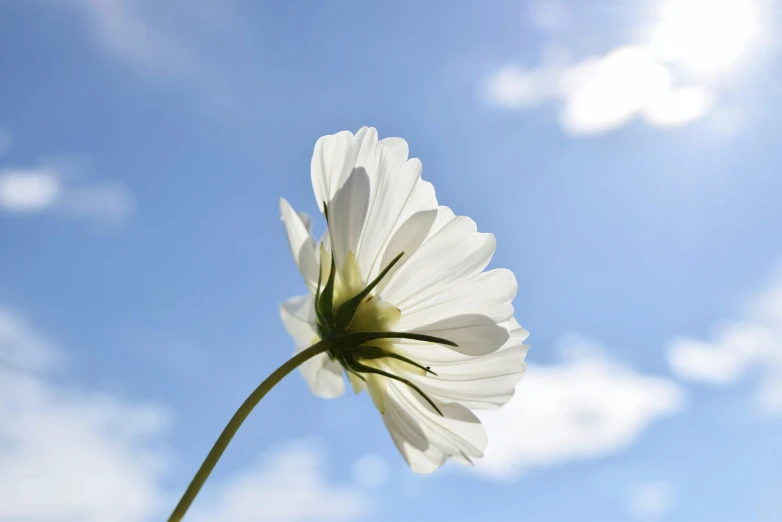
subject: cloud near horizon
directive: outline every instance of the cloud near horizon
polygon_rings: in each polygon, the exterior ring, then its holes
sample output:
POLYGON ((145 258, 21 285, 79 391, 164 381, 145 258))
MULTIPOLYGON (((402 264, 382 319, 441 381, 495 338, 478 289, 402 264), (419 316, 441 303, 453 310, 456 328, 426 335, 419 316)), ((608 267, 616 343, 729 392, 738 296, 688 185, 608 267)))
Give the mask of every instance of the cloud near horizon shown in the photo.
MULTIPOLYGON (((170 472, 170 463, 175 457, 165 445, 169 414, 158 405, 140 404, 103 392, 65 384, 57 373, 65 353, 38 333, 22 315, 6 307, 0 307, 0 474, 0 490, 4 493, 0 506, 0 520, 24 520, 44 522, 137 522, 163 519, 177 495, 164 489, 163 480, 170 472)), ((307 522, 314 521, 343 522, 362 519, 371 510, 371 502, 359 488, 349 483, 333 483, 327 478, 322 448, 310 441, 300 441, 278 448, 245 470, 239 471, 221 485, 215 483, 206 489, 190 514, 194 520, 205 522, 228 520, 243 521, 307 522)))
POLYGON ((683 336, 673 339, 667 347, 668 361, 673 374, 686 381, 707 383, 713 386, 727 386, 755 374, 757 383, 754 400, 760 411, 770 415, 782 415, 782 269, 769 283, 754 296, 738 319, 720 322, 714 325, 712 334, 709 339, 691 336, 683 336))
POLYGON ((547 365, 530 365, 511 402, 499 410, 479 414, 488 431, 490 441, 485 458, 476 462, 476 472, 490 478, 508 480, 518 478, 531 469, 553 467, 571 461, 593 459, 621 451, 637 440, 654 422, 681 411, 685 404, 685 392, 678 384, 668 378, 641 374, 624 365, 610 359, 600 344, 579 336, 566 336, 560 343, 564 357, 562 363, 547 365))

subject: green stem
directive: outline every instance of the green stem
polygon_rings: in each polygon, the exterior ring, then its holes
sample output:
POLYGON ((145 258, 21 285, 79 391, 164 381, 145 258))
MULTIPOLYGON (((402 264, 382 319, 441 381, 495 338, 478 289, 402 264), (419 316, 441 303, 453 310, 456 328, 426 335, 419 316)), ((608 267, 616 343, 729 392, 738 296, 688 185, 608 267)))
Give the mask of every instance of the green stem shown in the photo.
POLYGON ((234 414, 212 448, 169 518, 169 522, 180 522, 235 434, 251 412, 264 396, 290 372, 309 359, 326 351, 331 347, 332 341, 327 339, 321 341, 298 353, 276 370, 255 389, 234 414))

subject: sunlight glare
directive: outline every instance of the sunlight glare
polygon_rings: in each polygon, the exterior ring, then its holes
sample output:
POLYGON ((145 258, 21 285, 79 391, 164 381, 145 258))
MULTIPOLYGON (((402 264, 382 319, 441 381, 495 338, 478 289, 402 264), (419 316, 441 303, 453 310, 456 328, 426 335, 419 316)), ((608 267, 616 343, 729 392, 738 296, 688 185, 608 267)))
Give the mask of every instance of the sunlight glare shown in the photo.
POLYGON ((652 31, 651 40, 652 47, 664 60, 677 63, 694 74, 705 76, 717 76, 732 71, 746 59, 758 42, 762 32, 763 11, 758 0, 667 0, 662 2, 656 23, 652 31))

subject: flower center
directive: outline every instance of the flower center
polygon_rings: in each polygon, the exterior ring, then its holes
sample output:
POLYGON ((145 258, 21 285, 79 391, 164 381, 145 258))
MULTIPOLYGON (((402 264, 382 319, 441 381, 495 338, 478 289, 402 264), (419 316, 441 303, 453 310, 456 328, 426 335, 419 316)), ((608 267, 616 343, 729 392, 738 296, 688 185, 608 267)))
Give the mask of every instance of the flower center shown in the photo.
MULTIPOLYGON (((320 338, 333 340, 332 348, 328 350, 328 356, 342 364, 357 392, 366 383, 373 400, 380 411, 384 411, 383 403, 385 378, 401 382, 414 389, 440 414, 440 408, 413 383, 397 374, 406 371, 418 372, 422 375, 433 372, 395 349, 392 339, 407 339, 456 346, 452 341, 422 334, 392 331, 401 318, 401 311, 372 293, 377 286, 403 256, 403 252, 396 256, 380 273, 375 279, 365 284, 358 264, 353 253, 349 251, 338 270, 333 255, 320 246, 320 271, 314 302, 317 331, 320 338)), ((324 202, 324 212, 328 224, 328 210, 324 202)))

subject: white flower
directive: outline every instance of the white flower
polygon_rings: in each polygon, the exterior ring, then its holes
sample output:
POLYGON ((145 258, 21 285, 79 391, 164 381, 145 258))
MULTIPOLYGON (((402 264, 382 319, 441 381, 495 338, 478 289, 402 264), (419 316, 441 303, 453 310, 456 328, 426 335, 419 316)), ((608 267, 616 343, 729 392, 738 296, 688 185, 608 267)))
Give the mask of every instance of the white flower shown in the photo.
POLYGON ((300 352, 326 335, 342 332, 375 332, 362 344, 321 354, 300 367, 314 394, 330 399, 344 393, 344 372, 357 393, 366 387, 400 452, 415 472, 431 473, 449 458, 467 464, 482 456, 487 444, 486 432, 471 409, 496 409, 508 401, 525 370, 524 360, 527 346, 521 344, 528 334, 514 319, 512 302, 518 288, 513 273, 503 268, 483 272, 495 250, 495 236, 477 232, 475 222, 438 205, 432 184, 421 180, 421 161, 408 158, 408 144, 400 138, 378 139, 374 128, 362 128, 355 136, 346 131, 318 139, 311 164, 312 185, 321 210, 327 213, 328 231, 320 242, 310 234, 310 218, 297 212, 282 198, 281 211, 294 259, 311 293, 288 300, 280 307, 283 322, 300 352), (419 335, 450 341, 453 346, 411 339, 419 335), (350 300, 365 289, 372 291, 350 300), (332 255, 336 271, 331 277, 332 255), (316 310, 315 302, 324 303, 316 310))

